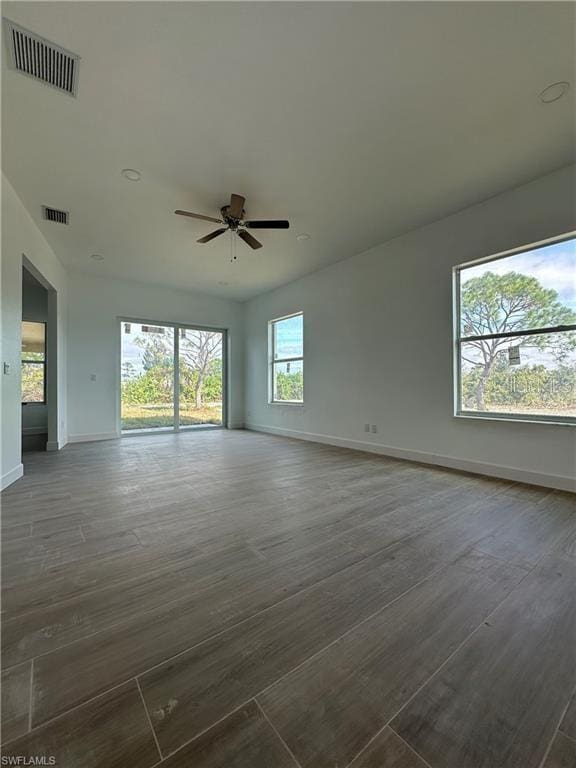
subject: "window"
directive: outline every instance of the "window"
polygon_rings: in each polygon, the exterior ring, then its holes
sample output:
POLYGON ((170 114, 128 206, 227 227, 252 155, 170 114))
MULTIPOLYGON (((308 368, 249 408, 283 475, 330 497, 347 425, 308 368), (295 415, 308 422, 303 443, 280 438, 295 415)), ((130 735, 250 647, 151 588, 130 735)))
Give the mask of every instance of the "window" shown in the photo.
POLYGON ((46 400, 46 327, 44 323, 23 321, 22 326, 22 340, 21 359, 22 369, 21 373, 22 399, 22 404, 45 404, 46 400))
POLYGON ((299 313, 269 322, 270 374, 270 402, 292 404, 303 403, 303 314, 299 313))
POLYGON ((572 235, 521 249, 455 269, 455 294, 457 314, 455 349, 457 382, 456 391, 456 415, 576 423, 576 238, 572 235))

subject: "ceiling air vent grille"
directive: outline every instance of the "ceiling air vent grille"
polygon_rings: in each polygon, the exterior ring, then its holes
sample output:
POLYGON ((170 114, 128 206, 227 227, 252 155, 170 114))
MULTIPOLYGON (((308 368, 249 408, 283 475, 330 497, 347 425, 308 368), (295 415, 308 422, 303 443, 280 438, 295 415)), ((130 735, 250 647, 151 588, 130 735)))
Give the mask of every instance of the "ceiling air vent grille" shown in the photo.
POLYGON ((43 217, 45 220, 67 225, 69 224, 69 212, 61 210, 46 206, 43 206, 43 217))
POLYGON ((79 57, 55 44, 19 26, 8 20, 4 19, 7 32, 10 61, 12 68, 69 94, 75 97, 78 74, 79 57))

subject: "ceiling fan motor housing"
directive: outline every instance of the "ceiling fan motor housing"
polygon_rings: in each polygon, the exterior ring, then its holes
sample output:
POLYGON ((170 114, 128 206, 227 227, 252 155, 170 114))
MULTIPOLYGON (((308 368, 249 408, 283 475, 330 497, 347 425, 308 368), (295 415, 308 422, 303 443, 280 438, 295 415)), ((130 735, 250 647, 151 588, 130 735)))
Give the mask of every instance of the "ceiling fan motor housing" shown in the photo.
POLYGON ((229 215, 230 206, 229 205, 221 207, 221 215, 225 222, 231 229, 236 230, 241 221, 243 221, 245 217, 245 211, 246 210, 242 209, 241 217, 237 218, 229 215))

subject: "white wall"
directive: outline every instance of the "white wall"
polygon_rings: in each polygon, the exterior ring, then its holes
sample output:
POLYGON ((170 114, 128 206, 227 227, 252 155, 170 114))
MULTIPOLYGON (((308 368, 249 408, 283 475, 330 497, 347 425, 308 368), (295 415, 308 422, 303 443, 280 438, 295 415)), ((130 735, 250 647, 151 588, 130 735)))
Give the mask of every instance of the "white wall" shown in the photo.
POLYGON ((115 437, 118 433, 119 345, 120 336, 118 318, 123 317, 215 327, 228 329, 230 355, 228 373, 228 405, 229 425, 235 429, 243 426, 244 377, 243 372, 243 307, 240 303, 202 294, 193 294, 141 283, 92 277, 77 273, 70 273, 69 337, 69 438, 71 442, 115 437), (96 374, 96 381, 91 380, 91 374, 96 374))
POLYGON ((574 168, 567 168, 474 206, 315 273, 258 298, 246 305, 246 419, 247 427, 350 446, 559 487, 574 488, 576 461, 576 427, 453 418, 451 266, 575 229, 574 168), (267 404, 267 320, 300 310, 304 310, 305 346, 305 403, 304 407, 267 404), (365 422, 378 425, 378 434, 365 434, 365 422))
POLYGON ((48 308, 47 290, 40 285, 28 280, 24 280, 22 288, 22 319, 26 321, 37 322, 47 322, 48 308))
POLYGON ((54 341, 56 348, 50 356, 55 368, 57 383, 53 448, 66 444, 67 427, 66 418, 66 349, 67 277, 63 267, 17 196, 7 179, 2 176, 2 243, 1 282, 2 362, 10 365, 10 374, 0 373, 2 428, 0 465, 2 488, 22 475, 21 452, 21 391, 20 366, 22 303, 22 263, 25 256, 29 263, 47 282, 57 294, 57 315, 54 341))

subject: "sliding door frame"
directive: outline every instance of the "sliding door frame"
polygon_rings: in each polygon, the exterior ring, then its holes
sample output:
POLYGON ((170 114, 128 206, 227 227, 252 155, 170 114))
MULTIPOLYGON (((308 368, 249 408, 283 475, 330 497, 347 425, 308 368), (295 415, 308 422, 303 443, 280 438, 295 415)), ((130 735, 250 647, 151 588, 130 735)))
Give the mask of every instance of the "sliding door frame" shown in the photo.
POLYGON ((228 329, 224 328, 188 323, 180 323, 132 317, 118 316, 116 319, 118 331, 117 364, 117 381, 116 416, 117 432, 119 437, 148 436, 154 434, 164 434, 222 429, 228 429, 228 362, 229 354, 228 329), (124 322, 139 324, 169 327, 174 330, 174 360, 173 393, 174 423, 172 427, 165 427, 151 428, 147 430, 132 430, 122 431, 121 415, 122 399, 122 373, 121 369, 122 361, 122 326, 124 322), (182 329, 214 332, 222 334, 222 425, 198 425, 180 426, 179 404, 180 400, 179 372, 180 366, 179 354, 180 342, 180 333, 182 329))

